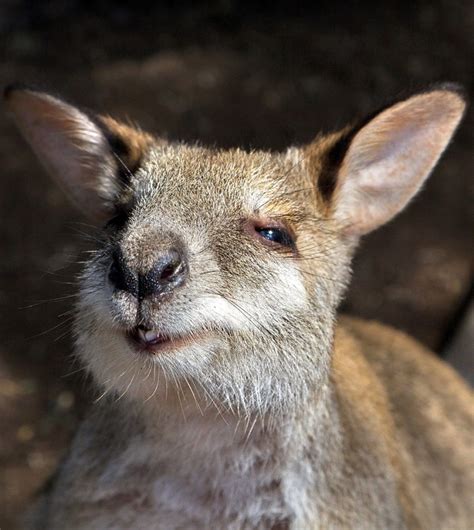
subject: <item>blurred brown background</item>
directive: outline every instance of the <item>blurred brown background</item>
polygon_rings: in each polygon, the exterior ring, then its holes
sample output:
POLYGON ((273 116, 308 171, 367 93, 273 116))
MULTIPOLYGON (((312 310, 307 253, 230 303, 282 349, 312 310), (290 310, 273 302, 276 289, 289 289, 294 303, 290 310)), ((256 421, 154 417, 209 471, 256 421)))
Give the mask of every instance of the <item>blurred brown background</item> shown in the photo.
MULTIPOLYGON (((331 130, 396 96, 435 81, 452 79, 472 88, 474 14, 471 0, 357 2, 341 1, 304 2, 292 7, 282 2, 238 2, 231 0, 182 3, 133 1, 133 9, 122 1, 3 1, 0 5, 0 85, 20 80, 49 88, 84 106, 133 119, 152 131, 176 138, 225 146, 236 145, 276 149, 310 140, 318 130, 331 130)), ((91 392, 71 363, 70 312, 74 299, 74 276, 80 268, 81 252, 93 244, 87 236, 91 230, 47 178, 7 118, 0 117, 1 192, 0 377, 0 527, 4 530, 15 528, 12 518, 22 512, 28 499, 54 469, 76 425, 79 413, 91 392)), ((398 219, 365 239, 355 263, 354 281, 343 309, 368 318, 375 318, 402 328, 440 353, 456 324, 473 280, 473 244, 472 116, 471 112, 423 192, 398 219)))

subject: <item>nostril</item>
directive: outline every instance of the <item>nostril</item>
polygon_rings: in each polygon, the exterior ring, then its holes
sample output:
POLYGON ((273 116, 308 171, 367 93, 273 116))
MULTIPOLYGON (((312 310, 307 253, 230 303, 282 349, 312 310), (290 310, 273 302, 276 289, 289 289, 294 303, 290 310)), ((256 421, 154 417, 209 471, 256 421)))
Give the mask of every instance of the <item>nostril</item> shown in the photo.
POLYGON ((160 277, 160 279, 165 280, 170 280, 179 273, 182 266, 182 263, 177 260, 165 266, 161 272, 160 277))
POLYGON ((138 294, 138 277, 128 266, 120 250, 113 253, 113 260, 110 266, 108 276, 109 281, 116 289, 128 292, 136 297, 138 294))
POLYGON ((113 261, 110 267, 108 277, 110 282, 114 285, 115 285, 119 284, 121 280, 121 276, 120 271, 116 262, 114 261, 113 261))
POLYGON ((184 283, 187 275, 187 267, 184 257, 178 251, 170 250, 160 255, 154 266, 148 273, 139 276, 139 299, 143 299, 148 296, 153 295, 162 295, 169 294, 184 283))

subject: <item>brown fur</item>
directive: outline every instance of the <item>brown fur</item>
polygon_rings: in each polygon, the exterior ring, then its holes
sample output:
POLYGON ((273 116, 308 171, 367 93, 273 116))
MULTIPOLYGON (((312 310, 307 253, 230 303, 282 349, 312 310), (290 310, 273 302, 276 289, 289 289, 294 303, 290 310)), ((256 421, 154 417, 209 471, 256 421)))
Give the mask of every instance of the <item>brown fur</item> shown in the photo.
POLYGON ((360 235, 380 225, 401 210, 424 181, 451 138, 465 105, 455 90, 445 87, 421 94, 381 111, 362 125, 316 139, 310 146, 279 153, 224 151, 167 143, 103 118, 101 127, 59 100, 32 92, 9 95, 10 108, 30 142, 52 171, 63 162, 67 171, 59 176, 79 203, 91 192, 83 189, 83 176, 103 193, 90 213, 96 218, 111 217, 113 209, 122 211, 120 221, 108 222, 101 245, 84 270, 76 322, 77 354, 95 379, 99 401, 82 425, 52 490, 39 504, 32 526, 47 529, 124 528, 253 530, 260 529, 467 529, 472 522, 474 403, 471 392, 453 371, 405 335, 378 324, 335 316, 349 278, 350 261, 360 235), (145 275, 168 249, 182 249, 189 272, 184 284, 167 296, 151 295, 141 300, 125 288, 116 288, 107 273, 118 247, 129 270, 145 275), (127 338, 139 326, 172 339, 163 350, 140 351, 127 338), (53 149, 57 141, 81 160, 81 148, 91 151, 100 164, 75 164, 53 149), (84 144, 70 143, 70 129, 60 130, 74 116, 84 144), (127 165, 127 182, 118 182, 114 153, 127 165), (287 240, 263 236, 260 229, 282 230, 287 240), (47 134, 55 136, 52 148, 47 134))
POLYGON ((151 135, 140 130, 135 127, 120 122, 109 116, 101 116, 98 121, 103 124, 107 136, 112 145, 112 149, 118 158, 118 171, 124 171, 127 182, 130 177, 129 173, 134 173, 140 165, 146 152, 156 140, 151 135))
MULTIPOLYGON (((400 498, 405 508, 411 528, 457 528, 456 519, 471 502, 474 479, 473 453, 474 441, 474 406, 472 393, 457 374, 411 338, 377 323, 344 318, 337 334, 342 346, 335 350, 333 375, 336 386, 350 407, 350 416, 354 419, 358 408, 360 422, 366 421, 371 414, 378 425, 368 435, 383 439, 390 452, 394 472, 398 474, 400 498), (357 341, 357 347, 349 346, 346 341, 357 341), (356 383, 352 374, 358 374, 356 383)), ((373 447, 373 440, 365 436, 361 443, 362 447, 373 447)), ((358 423, 355 437, 364 432, 358 423)))

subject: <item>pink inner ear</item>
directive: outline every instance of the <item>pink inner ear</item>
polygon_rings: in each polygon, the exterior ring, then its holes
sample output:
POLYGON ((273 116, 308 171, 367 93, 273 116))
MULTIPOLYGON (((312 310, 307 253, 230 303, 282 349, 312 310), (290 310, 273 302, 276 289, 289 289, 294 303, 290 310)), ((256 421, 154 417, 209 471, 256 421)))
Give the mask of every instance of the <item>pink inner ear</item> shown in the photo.
POLYGON ((447 91, 435 91, 430 93, 417 95, 382 112, 357 133, 346 155, 340 171, 338 188, 336 194, 336 206, 335 217, 342 225, 346 233, 352 235, 361 235, 374 229, 386 222, 403 209, 420 188, 446 147, 462 116, 465 105, 463 101, 456 93, 447 91))
POLYGON ((82 112, 68 104, 49 95, 26 90, 19 90, 12 93, 9 97, 7 103, 19 128, 46 169, 79 207, 84 213, 93 218, 100 219, 107 215, 107 198, 111 198, 115 195, 114 176, 115 167, 107 141, 98 127, 82 112))

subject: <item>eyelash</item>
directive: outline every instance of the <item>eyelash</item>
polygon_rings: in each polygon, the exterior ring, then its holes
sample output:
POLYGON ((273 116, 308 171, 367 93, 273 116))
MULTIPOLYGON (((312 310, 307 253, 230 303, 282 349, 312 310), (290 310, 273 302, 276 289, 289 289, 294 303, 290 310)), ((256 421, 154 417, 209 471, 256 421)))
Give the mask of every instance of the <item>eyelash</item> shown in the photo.
POLYGON ((289 249, 293 251, 296 249, 295 238, 291 231, 283 226, 269 223, 268 225, 263 223, 251 222, 249 225, 250 231, 261 240, 265 244, 277 248, 289 249))

